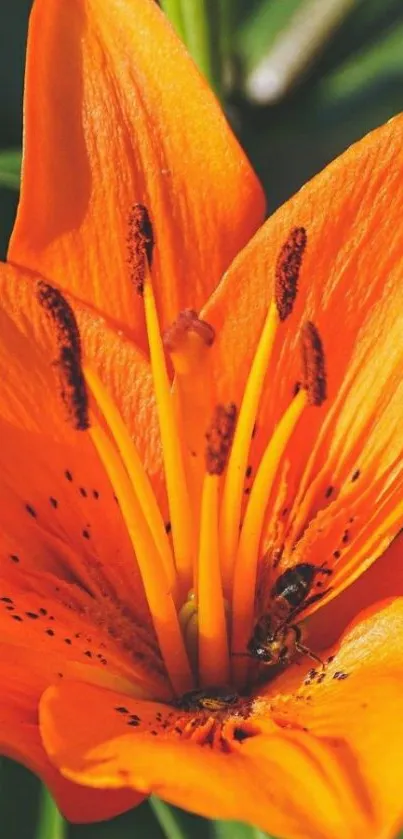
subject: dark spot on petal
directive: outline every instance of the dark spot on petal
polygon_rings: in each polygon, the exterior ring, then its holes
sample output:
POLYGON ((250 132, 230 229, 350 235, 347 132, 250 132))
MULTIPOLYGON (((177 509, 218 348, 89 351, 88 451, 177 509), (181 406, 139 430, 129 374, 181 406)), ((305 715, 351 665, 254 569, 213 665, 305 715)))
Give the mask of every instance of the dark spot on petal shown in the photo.
POLYGON ((72 473, 68 470, 65 470, 64 474, 66 478, 69 482, 71 482, 73 481, 73 477, 72 473))
POLYGON ((4 596, 5 597, 1 597, 0 600, 1 602, 8 603, 12 604, 13 602, 12 598, 11 598, 4 596))
POLYGON ((37 516, 37 514, 35 510, 31 505, 27 503, 25 506, 26 511, 32 516, 30 517, 36 518, 37 516))
POLYGON ((45 608, 41 607, 39 610, 39 613, 44 616, 48 615, 47 614, 47 610, 45 608))
POLYGON ((88 494, 87 495, 87 491, 84 487, 80 487, 79 490, 80 493, 82 497, 86 498, 88 494))
POLYGON ((116 711, 121 714, 127 714, 129 713, 128 709, 124 706, 117 706, 113 709, 116 711))
POLYGON ((333 553, 333 555, 335 559, 339 559, 341 555, 341 552, 339 550, 335 550, 333 553))
POLYGON ((92 490, 93 498, 96 500, 100 499, 99 498, 99 492, 95 489, 92 490))
POLYGON ((165 523, 165 530, 168 535, 170 533, 172 528, 171 526, 171 522, 169 521, 165 523))
POLYGON ((328 486, 328 487, 325 492, 325 497, 328 498, 332 495, 334 488, 333 486, 328 486))
POLYGON ((54 630, 52 629, 46 629, 45 631, 48 636, 53 637, 55 634, 54 630))
POLYGON ((72 640, 69 638, 65 638, 64 641, 67 645, 71 645, 72 644, 72 640))
POLYGON ((20 622, 22 622, 23 618, 18 615, 12 615, 12 617, 15 621, 20 622))
POLYGON ((249 464, 246 470, 245 475, 246 478, 250 478, 250 477, 252 473, 252 466, 250 465, 249 464))
POLYGON ((25 612, 25 613, 27 617, 34 620, 39 618, 39 615, 36 613, 29 611, 25 612))
POLYGON ((15 563, 19 563, 20 561, 19 557, 18 556, 14 554, 10 554, 9 558, 10 558, 11 561, 15 563))
POLYGON ((358 468, 353 474, 351 480, 353 482, 355 482, 358 478, 360 475, 360 471, 358 468))
POLYGON ((50 503, 53 508, 56 509, 58 506, 58 502, 56 498, 52 497, 50 497, 49 500, 50 503))
POLYGON ((88 657, 88 658, 92 658, 92 654, 91 651, 87 650, 84 653, 84 655, 88 657))
POLYGON ((87 529, 83 529, 82 534, 83 537, 88 540, 90 539, 90 534, 88 530, 87 529))
POLYGON ((127 723, 127 725, 132 726, 130 727, 135 727, 139 726, 139 722, 138 720, 130 719, 127 723))

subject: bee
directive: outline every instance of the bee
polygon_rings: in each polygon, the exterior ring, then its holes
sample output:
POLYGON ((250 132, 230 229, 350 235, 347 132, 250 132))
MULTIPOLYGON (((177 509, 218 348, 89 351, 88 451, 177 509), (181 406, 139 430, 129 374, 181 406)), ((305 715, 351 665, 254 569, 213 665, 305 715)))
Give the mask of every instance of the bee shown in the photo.
POLYGON ((205 710, 212 711, 220 711, 237 704, 239 697, 237 693, 228 687, 210 687, 203 689, 196 689, 186 693, 176 700, 175 705, 185 711, 205 710))
POLYGON ((280 575, 270 591, 271 607, 270 612, 261 616, 255 625, 253 633, 247 644, 247 655, 267 665, 284 665, 289 663, 294 657, 296 653, 306 655, 322 665, 322 661, 303 644, 303 631, 301 625, 294 621, 302 611, 323 597, 329 589, 313 594, 309 596, 315 577, 319 574, 328 575, 332 573, 331 569, 306 563, 302 563, 286 570, 280 575))

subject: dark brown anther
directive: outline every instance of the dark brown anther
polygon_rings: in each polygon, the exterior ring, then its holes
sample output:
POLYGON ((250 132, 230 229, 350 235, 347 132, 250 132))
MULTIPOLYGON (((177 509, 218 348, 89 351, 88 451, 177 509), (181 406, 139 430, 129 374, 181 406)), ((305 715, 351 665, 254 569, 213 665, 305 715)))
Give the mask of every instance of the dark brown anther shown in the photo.
POLYGON ((142 295, 144 288, 146 263, 151 270, 155 242, 152 224, 150 218, 147 208, 141 204, 134 204, 130 212, 128 222, 129 231, 127 239, 128 253, 128 261, 130 266, 131 278, 137 292, 142 295))
POLYGON ((169 352, 174 352, 179 349, 183 339, 188 332, 192 332, 198 335, 204 344, 209 347, 213 344, 215 337, 215 330, 208 322, 200 319, 196 311, 189 308, 179 313, 178 317, 171 326, 166 329, 163 336, 164 347, 169 352))
POLYGON ((236 405, 232 402, 227 405, 218 405, 215 409, 211 424, 206 434, 206 439, 207 443, 205 457, 207 472, 212 475, 221 475, 225 469, 232 442, 235 429, 237 413, 236 405))
POLYGON ((88 401, 88 395, 81 362, 81 341, 78 327, 73 310, 60 291, 41 280, 37 287, 37 297, 40 304, 50 319, 55 329, 58 351, 58 357, 52 362, 59 375, 61 397, 66 407, 69 419, 76 430, 82 431, 89 428, 88 401))
POLYGON ((275 274, 275 299, 280 321, 284 321, 292 312, 298 289, 298 282, 303 256, 307 242, 307 236, 305 228, 299 227, 292 229, 287 239, 281 249, 277 260, 275 274))
POLYGON ((309 404, 319 406, 323 403, 327 396, 327 388, 325 364, 325 357, 322 342, 318 331, 316 327, 312 322, 307 321, 302 328, 301 337, 301 346, 304 377, 304 386, 307 391, 308 395, 309 404))

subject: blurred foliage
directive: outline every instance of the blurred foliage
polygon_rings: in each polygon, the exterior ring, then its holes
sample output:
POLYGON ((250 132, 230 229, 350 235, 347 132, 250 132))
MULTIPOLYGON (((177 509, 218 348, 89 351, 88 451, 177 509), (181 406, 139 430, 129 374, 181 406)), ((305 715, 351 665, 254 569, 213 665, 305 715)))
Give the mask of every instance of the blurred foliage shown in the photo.
MULTIPOLYGON (((225 51, 231 53, 232 92, 227 105, 229 117, 265 186, 271 211, 287 199, 307 180, 351 143, 401 110, 403 105, 403 0, 344 0, 345 12, 336 26, 330 27, 320 44, 301 55, 298 72, 288 84, 286 93, 273 104, 257 106, 246 94, 249 79, 262 60, 274 55, 280 39, 291 29, 297 13, 312 7, 312 0, 222 0, 232 30, 225 33, 225 51)), ((4 257, 16 210, 22 125, 22 92, 25 43, 31 0, 15 0, 0 5, 0 252, 4 257)), ((39 783, 28 771, 4 759, 0 765, 0 819, 8 839, 33 839, 41 810, 41 789, 39 783)), ((133 836, 160 839, 170 835, 152 804, 145 803, 136 810, 102 825, 66 826, 66 839, 126 839, 133 836)), ((262 832, 235 823, 209 822, 172 809, 177 829, 176 838, 210 839, 263 839, 262 832)), ((321 0, 322 6, 334 0, 321 0)), ((57 839, 50 834, 42 839, 57 839)))

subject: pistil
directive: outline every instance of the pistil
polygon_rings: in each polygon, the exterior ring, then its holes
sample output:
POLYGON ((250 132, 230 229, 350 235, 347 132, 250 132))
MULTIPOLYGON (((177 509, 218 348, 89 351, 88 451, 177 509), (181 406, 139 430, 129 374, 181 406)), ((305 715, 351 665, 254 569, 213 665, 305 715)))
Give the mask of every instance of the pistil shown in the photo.
POLYGON ((219 476, 206 474, 203 487, 198 560, 198 599, 199 603, 198 616, 199 684, 204 687, 229 684, 229 657, 226 620, 223 595, 218 540, 218 528, 219 476))
POLYGON ((191 512, 178 419, 175 414, 170 384, 166 365, 155 300, 149 271, 146 271, 143 295, 151 362, 157 405, 165 471, 165 475, 169 507, 176 568, 180 590, 183 596, 191 588, 195 549, 194 529, 191 512))
MULTIPOLYGON (((210 349, 214 342, 215 334, 211 325, 200 319, 194 310, 187 309, 181 312, 173 324, 164 332, 163 339, 164 346, 169 355, 175 371, 175 378, 172 393, 177 418, 180 418, 180 426, 183 437, 183 454, 194 530, 198 533, 200 526, 201 501, 204 473, 204 455, 206 426, 210 418, 213 396, 210 349)), ((194 586, 197 590, 197 569, 194 565, 194 586)))

